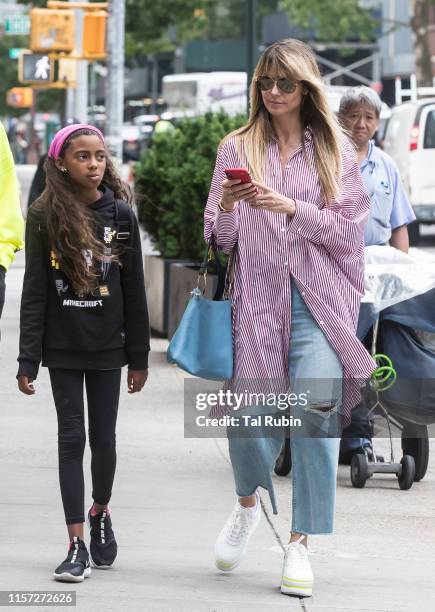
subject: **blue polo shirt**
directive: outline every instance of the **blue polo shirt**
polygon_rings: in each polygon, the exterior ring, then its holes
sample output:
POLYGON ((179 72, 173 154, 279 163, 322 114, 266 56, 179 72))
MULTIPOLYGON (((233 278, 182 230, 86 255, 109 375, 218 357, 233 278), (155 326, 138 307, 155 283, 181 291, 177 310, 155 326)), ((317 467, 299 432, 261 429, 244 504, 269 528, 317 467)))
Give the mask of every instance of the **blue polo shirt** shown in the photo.
POLYGON ((360 167, 363 181, 371 201, 371 207, 370 216, 365 229, 365 246, 384 244, 389 242, 393 230, 403 225, 411 223, 416 218, 404 188, 395 162, 379 148, 375 146, 373 141, 369 141, 368 156, 363 161, 360 167))

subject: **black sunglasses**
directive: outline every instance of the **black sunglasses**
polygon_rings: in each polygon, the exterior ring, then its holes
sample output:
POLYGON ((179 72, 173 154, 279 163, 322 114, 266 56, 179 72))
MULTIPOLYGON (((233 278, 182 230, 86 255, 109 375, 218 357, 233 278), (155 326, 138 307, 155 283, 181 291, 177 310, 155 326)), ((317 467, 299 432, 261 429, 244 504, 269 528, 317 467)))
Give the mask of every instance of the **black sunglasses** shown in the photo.
POLYGON ((257 79, 259 86, 262 91, 266 91, 270 90, 274 87, 275 83, 281 91, 285 93, 293 93, 295 90, 299 81, 291 81, 287 78, 283 78, 275 80, 267 76, 262 76, 257 79))

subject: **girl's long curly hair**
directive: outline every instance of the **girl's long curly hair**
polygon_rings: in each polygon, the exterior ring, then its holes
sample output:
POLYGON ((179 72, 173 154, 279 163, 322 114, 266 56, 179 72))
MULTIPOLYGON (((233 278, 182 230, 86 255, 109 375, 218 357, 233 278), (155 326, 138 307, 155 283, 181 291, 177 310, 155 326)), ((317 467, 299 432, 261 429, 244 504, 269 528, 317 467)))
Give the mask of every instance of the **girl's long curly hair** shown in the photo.
MULTIPOLYGON (((46 188, 34 205, 35 211, 39 211, 42 223, 46 229, 51 247, 59 261, 60 267, 71 283, 75 293, 80 296, 92 293, 96 286, 96 279, 99 274, 99 264, 105 255, 105 245, 97 236, 98 229, 95 218, 88 206, 79 202, 77 196, 77 189, 75 184, 67 173, 61 172, 57 167, 54 160, 47 157, 44 166, 46 177, 46 188), (92 266, 89 267, 84 255, 85 251, 92 251, 92 266)), ((115 198, 124 200, 131 206, 133 202, 133 195, 129 186, 121 180, 106 149, 106 168, 103 177, 102 184, 114 192, 115 198)), ((61 159, 73 140, 84 135, 95 135, 95 132, 88 129, 80 129, 69 137, 64 144, 60 154, 61 159)), ((114 259, 118 257, 115 252, 114 259)))

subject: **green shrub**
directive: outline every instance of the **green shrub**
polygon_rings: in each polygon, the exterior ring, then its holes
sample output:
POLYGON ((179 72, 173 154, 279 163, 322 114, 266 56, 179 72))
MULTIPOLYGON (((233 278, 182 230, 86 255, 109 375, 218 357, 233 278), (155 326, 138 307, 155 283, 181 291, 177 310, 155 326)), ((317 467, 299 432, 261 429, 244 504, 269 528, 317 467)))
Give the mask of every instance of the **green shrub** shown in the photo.
POLYGON ((168 257, 200 261, 204 251, 203 226, 203 215, 215 162, 218 144, 225 135, 246 122, 246 118, 242 116, 230 117, 223 113, 209 113, 203 116, 191 119, 184 119, 171 131, 155 134, 150 147, 143 156, 136 169, 136 193, 140 218, 155 247, 163 257, 168 257))

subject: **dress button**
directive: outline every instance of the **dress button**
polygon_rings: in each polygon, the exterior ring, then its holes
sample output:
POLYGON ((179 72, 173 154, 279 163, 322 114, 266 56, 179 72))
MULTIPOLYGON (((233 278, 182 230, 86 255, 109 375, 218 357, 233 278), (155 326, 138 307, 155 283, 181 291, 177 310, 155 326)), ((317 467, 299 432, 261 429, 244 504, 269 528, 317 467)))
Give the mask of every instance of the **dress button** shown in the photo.
POLYGON ((324 321, 322 320, 320 320, 319 323, 320 325, 324 325, 324 321))
POLYGON ((281 232, 285 232, 286 230, 285 226, 284 228, 283 226, 281 229, 281 232))
POLYGON ((302 296, 305 296, 306 294, 305 290, 304 292, 303 290, 301 293, 302 296))
POLYGON ((302 228, 300 226, 297 230, 298 233, 300 233, 302 228))
POLYGON ((287 267, 288 266, 288 262, 284 262, 284 266, 287 267))

